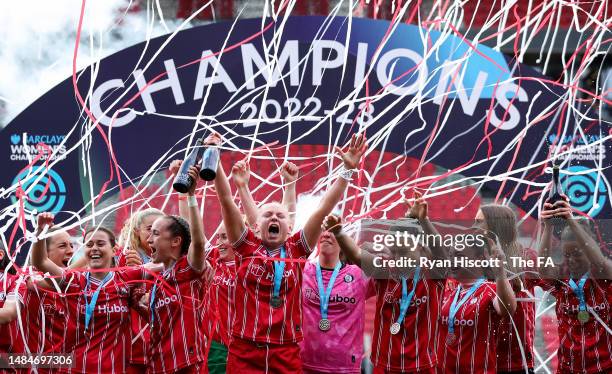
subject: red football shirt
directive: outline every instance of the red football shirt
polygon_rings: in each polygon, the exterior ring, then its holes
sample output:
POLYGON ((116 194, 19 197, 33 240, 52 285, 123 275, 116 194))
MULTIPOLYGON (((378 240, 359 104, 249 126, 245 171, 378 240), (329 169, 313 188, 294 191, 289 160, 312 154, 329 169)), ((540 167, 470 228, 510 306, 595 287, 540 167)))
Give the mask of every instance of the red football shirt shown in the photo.
MULTIPOLYGON (((273 260, 280 257, 280 249, 269 252, 251 230, 247 228, 237 242, 233 244, 236 262, 235 319, 232 330, 232 336, 244 339, 263 343, 278 344, 295 343, 302 340, 302 326, 301 289, 303 264, 296 262, 285 262, 285 266, 279 294, 282 303, 279 308, 271 308, 270 301, 273 293, 274 273, 273 260)), ((302 230, 288 238, 284 245, 287 259, 306 259, 311 250, 305 240, 302 230)))
MULTIPOLYGON (((10 274, 8 273, 0 272, 0 307, 4 306, 5 301, 10 298, 15 300, 23 305, 23 300, 25 288, 25 282, 23 278, 19 276, 10 274)), ((13 345, 16 341, 16 336, 19 332, 16 325, 17 320, 9 324, 4 324, 0 325, 0 352, 13 352, 13 345)))
POLYGON ((559 372, 584 373, 598 373, 612 371, 612 335, 608 333, 605 326, 612 326, 612 320, 610 307, 612 303, 612 280, 588 279, 584 287, 585 299, 590 319, 584 324, 579 321, 577 317, 580 301, 566 281, 555 282, 551 289, 551 293, 556 299, 556 312, 558 323, 558 332, 560 344, 558 350, 559 372))
MULTIPOLYGON (((129 360, 130 364, 143 365, 147 363, 147 357, 146 353, 148 350, 148 346, 150 339, 150 329, 148 323, 149 323, 148 319, 144 319, 140 313, 133 309, 130 310, 131 336, 132 346, 129 360)), ((119 251, 116 253, 117 265, 119 267, 127 267, 126 255, 123 251, 119 251)), ((147 293, 151 290, 151 284, 147 282, 142 285, 147 293)))
POLYGON ((210 297, 214 314, 214 318, 215 324, 213 329, 212 340, 222 343, 228 347, 231 340, 231 331, 234 318, 234 302, 235 280, 236 270, 234 261, 228 262, 223 262, 219 261, 217 265, 209 292, 210 297))
MULTIPOLYGON (((497 340, 497 371, 517 371, 534 367, 534 354, 533 350, 535 331, 535 300, 534 296, 535 288, 540 282, 540 278, 534 278, 533 272, 537 272, 537 269, 524 269, 527 271, 526 276, 521 283, 523 287, 517 287, 514 289, 517 300, 517 308, 512 317, 506 317, 502 318, 499 328, 497 340)), ((526 249, 524 255, 535 263, 538 253, 530 249, 526 249)))
MULTIPOLYGON (((139 287, 145 276, 144 270, 140 266, 113 272, 110 279, 101 290, 87 331, 85 329, 86 302, 84 293, 86 289, 87 279, 85 272, 66 271, 60 283, 66 286, 67 305, 74 317, 65 322, 71 323, 76 333, 74 348, 74 365, 71 369, 61 370, 78 373, 122 373, 126 371, 131 347, 130 316, 130 310, 129 305, 132 298, 139 298, 133 294, 139 287)), ((91 301, 91 294, 97 290, 102 281, 90 277, 90 289, 87 301, 91 301)))
POLYGON ((515 290, 515 295, 517 299, 517 307, 515 313, 510 317, 505 317, 500 320, 497 339, 497 365, 498 371, 517 371, 534 367, 533 349, 535 332, 535 317, 534 286, 527 283, 524 290, 515 290))
MULTIPOLYGON (((447 344, 449 310, 458 289, 445 290, 438 322, 439 330, 439 338, 437 343, 438 357, 439 362, 438 367, 441 373, 455 373, 459 372, 480 373, 496 373, 496 346, 497 334, 500 318, 495 310, 493 302, 496 297, 496 283, 485 281, 474 293, 458 310, 455 316, 455 326, 454 333, 456 338, 453 344, 447 344)), ((459 299, 460 301, 470 287, 462 287, 459 299)))
MULTIPOLYGON (((425 270, 421 270, 421 279, 418 283, 412 300, 407 310, 399 332, 393 336, 390 331, 391 325, 396 322, 400 314, 400 307, 402 292, 402 283, 400 279, 375 279, 376 301, 376 312, 374 324, 371 358, 375 366, 386 370, 401 371, 415 371, 434 367, 437 361, 435 351, 436 319, 439 313, 440 298, 444 287, 444 280, 428 279, 424 276, 425 270)), ((407 293, 410 293, 413 287, 413 282, 411 276, 407 280, 407 293)))
POLYGON ((170 268, 165 270, 162 275, 163 281, 157 281, 156 291, 154 295, 154 320, 152 325, 149 352, 149 368, 153 373, 172 372, 199 363, 204 362, 207 342, 204 333, 204 327, 202 323, 204 310, 205 283, 203 277, 203 272, 197 272, 188 263, 187 256, 183 256, 170 268))
POLYGON ((21 321, 20 327, 25 331, 17 336, 18 346, 15 350, 16 352, 45 353, 63 353, 72 350, 74 345, 75 331, 70 328, 74 326, 66 321, 76 317, 70 314, 66 297, 62 296, 62 291, 57 282, 53 282, 53 289, 41 284, 42 277, 36 275, 30 278, 23 300, 24 304, 20 311, 21 321), (22 340, 25 335, 26 341, 22 340))
MULTIPOLYGON (((201 322, 204 328, 204 332, 207 342, 209 342, 214 339, 214 330, 218 328, 217 325, 218 324, 216 311, 214 310, 212 290, 213 290, 213 285, 210 281, 205 288, 203 307, 203 311, 201 314, 202 320, 201 322)), ((218 259, 218 251, 214 247, 207 255, 207 260, 216 273, 218 265, 217 263, 218 259)), ((207 360, 210 347, 208 344, 205 356, 207 360)), ((220 341, 218 337, 216 341, 220 341)))

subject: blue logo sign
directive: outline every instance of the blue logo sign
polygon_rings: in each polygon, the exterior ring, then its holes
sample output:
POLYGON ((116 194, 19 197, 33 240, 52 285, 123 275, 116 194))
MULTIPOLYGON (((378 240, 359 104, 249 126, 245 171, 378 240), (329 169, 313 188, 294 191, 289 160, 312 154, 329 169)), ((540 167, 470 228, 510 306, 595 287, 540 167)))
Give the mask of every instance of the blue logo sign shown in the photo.
POLYGON ((592 217, 597 216, 601 211, 605 205, 607 200, 607 188, 605 180, 602 176, 598 176, 596 171, 586 172, 591 169, 584 166, 575 165, 568 168, 568 172, 573 173, 583 173, 585 174, 565 175, 561 177, 561 182, 565 189, 565 193, 570 199, 572 207, 590 215, 592 217), (589 213, 595 204, 597 206, 589 213))
MULTIPOLYGON (((36 210, 39 212, 50 212, 56 214, 62 209, 66 201, 66 187, 64 182, 58 173, 51 169, 44 170, 45 166, 34 166, 33 168, 25 170, 16 176, 13 180, 12 184, 16 184, 20 181, 23 191, 27 193, 27 199, 24 200, 24 208, 28 210, 36 210), (41 172, 46 174, 40 177, 41 172)), ((14 194, 11 199, 14 204, 19 200, 14 194)))
POLYGON ((20 142, 21 138, 18 134, 13 134, 10 139, 11 139, 12 144, 16 145, 17 144, 20 142))

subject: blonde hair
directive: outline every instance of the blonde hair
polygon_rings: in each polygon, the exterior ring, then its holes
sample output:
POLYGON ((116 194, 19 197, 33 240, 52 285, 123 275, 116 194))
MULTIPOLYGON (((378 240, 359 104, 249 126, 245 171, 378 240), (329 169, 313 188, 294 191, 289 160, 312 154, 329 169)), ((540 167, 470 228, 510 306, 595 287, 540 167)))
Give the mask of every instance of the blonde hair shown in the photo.
POLYGON ((161 210, 154 208, 149 208, 135 213, 128 219, 126 221, 122 229, 119 237, 118 244, 125 250, 131 249, 138 250, 141 246, 140 238, 135 229, 138 229, 144 220, 146 218, 154 215, 161 216, 166 215, 161 210))

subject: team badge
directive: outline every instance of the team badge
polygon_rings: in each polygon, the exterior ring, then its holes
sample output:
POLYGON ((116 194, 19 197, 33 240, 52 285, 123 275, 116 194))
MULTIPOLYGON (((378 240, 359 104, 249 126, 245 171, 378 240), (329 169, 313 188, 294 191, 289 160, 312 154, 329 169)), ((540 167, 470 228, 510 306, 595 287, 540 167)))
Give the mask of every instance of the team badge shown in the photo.
POLYGON ((349 283, 353 281, 354 279, 352 275, 350 274, 346 274, 344 277, 344 279, 345 283, 349 283))

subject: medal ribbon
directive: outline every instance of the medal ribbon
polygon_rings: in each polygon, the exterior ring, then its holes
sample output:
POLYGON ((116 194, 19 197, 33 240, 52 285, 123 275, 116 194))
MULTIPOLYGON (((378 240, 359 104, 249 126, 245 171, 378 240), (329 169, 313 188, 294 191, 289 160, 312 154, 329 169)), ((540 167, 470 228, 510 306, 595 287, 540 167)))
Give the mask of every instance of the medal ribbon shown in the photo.
POLYGON ((580 303, 579 308, 580 311, 587 311, 584 291, 584 287, 586 282, 588 278, 589 272, 586 272, 581 278, 577 285, 573 279, 569 279, 569 284, 571 288, 574 293, 578 298, 580 303))
POLYGON ((462 299, 458 303, 458 298, 461 291, 461 285, 458 286, 456 294, 450 307, 448 321, 448 334, 454 334, 454 324, 455 316, 458 311, 476 291, 484 281, 484 278, 481 278, 476 281, 466 293, 462 299))
MULTIPOLYGON (((280 293, 280 288, 284 271, 285 265, 285 261, 274 261, 274 279, 273 298, 278 298, 280 293)), ((280 259, 283 260, 286 255, 284 245, 280 249, 280 259)))
POLYGON ((85 290, 84 295, 86 307, 85 322, 85 331, 87 331, 89 325, 96 305, 99 294, 103 287, 109 282, 113 275, 113 272, 109 272, 104 278, 101 282, 99 286, 93 294, 91 299, 88 303, 87 299, 87 295, 89 291, 91 286, 91 282, 90 280, 91 274, 87 271, 86 276, 87 281, 85 290))
POLYGON ((155 318, 155 309, 154 304, 155 300, 155 296, 157 288, 157 283, 155 283, 150 294, 149 306, 151 315, 150 322, 150 327, 152 330, 155 318))
POLYGON ((328 283, 327 288, 324 286, 320 264, 317 261, 316 268, 316 274, 319 293, 320 299, 320 310, 322 319, 327 319, 328 315, 328 311, 329 301, 333 287, 333 286, 338 275, 341 267, 342 266, 341 261, 338 261, 334 268, 333 272, 328 283))
POLYGON ((401 277, 402 283, 402 295, 400 303, 400 314, 396 322, 397 324, 401 325, 405 317, 408 308, 415 293, 417 285, 419 281, 420 275, 420 267, 417 267, 413 276, 413 281, 412 279, 413 286, 411 291, 408 295, 407 290, 407 282, 406 277, 401 277))

